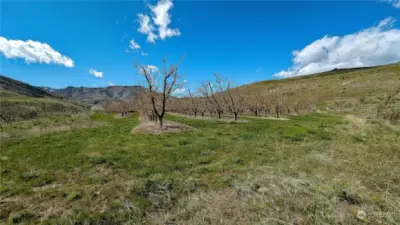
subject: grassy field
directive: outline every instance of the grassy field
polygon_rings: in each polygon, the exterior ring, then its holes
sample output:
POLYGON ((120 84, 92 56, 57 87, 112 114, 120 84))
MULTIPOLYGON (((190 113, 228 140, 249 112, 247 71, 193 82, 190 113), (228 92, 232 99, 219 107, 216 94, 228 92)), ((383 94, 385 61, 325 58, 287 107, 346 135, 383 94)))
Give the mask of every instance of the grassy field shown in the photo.
POLYGON ((131 134, 131 129, 140 123, 136 115, 128 118, 115 119, 113 115, 97 114, 90 116, 90 122, 102 125, 34 135, 18 135, 17 131, 38 125, 34 123, 8 129, 16 133, 13 137, 1 142, 0 223, 23 224, 231 224, 400 224, 400 196, 400 128, 381 121, 366 120, 353 116, 338 116, 324 113, 292 117, 287 120, 273 120, 246 118, 247 123, 229 123, 210 120, 199 120, 169 115, 168 119, 195 127, 191 131, 158 135, 144 134, 131 134))

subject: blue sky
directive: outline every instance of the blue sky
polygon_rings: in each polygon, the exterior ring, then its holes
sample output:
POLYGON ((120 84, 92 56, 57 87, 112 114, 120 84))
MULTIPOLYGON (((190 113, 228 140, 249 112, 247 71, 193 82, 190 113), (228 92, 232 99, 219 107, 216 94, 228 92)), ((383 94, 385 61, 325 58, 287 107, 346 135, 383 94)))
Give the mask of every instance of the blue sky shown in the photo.
POLYGON ((129 1, 6 1, 0 3, 0 35, 3 39, 0 43, 0 73, 5 75, 34 85, 61 88, 67 86, 106 86, 109 82, 116 85, 132 85, 137 83, 139 77, 132 65, 132 60, 138 63, 160 67, 162 59, 166 57, 169 63, 176 63, 179 57, 187 53, 180 70, 188 82, 188 87, 194 87, 204 80, 212 79, 214 71, 238 84, 263 80, 302 75, 340 67, 366 66, 400 61, 400 37, 399 24, 395 20, 400 18, 400 9, 394 4, 377 1, 270 1, 173 1, 161 0, 160 4, 170 3, 171 7, 165 13, 160 5, 159 21, 149 5, 157 8, 157 2, 129 1), (148 42, 146 34, 139 32, 138 14, 148 15, 154 30, 154 34, 159 36, 153 43, 148 42), (34 53, 21 50, 29 40, 39 43, 34 53), (163 26, 176 34, 162 39, 158 29, 163 26), (128 44, 132 40, 139 45, 141 49, 130 49, 128 44), (46 42, 52 50, 47 49, 39 47, 46 42), (100 73, 97 77, 89 73, 90 69, 100 73), (73 66, 68 63, 68 59, 73 60, 73 66), (367 49, 365 43, 372 44, 367 49), (46 57, 50 57, 46 64, 46 57))

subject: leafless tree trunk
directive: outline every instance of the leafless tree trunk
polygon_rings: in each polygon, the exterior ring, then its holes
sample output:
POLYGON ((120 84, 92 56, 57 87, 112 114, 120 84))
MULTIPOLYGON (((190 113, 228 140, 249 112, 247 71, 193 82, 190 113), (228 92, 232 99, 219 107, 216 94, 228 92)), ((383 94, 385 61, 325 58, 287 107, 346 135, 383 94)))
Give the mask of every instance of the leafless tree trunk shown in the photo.
POLYGON ((209 80, 207 84, 209 89, 211 93, 211 97, 216 107, 217 115, 218 113, 218 118, 221 119, 221 115, 223 114, 223 107, 222 103, 215 92, 213 85, 209 80))
POLYGON ((183 87, 184 83, 182 82, 178 82, 178 79, 181 78, 178 74, 178 69, 183 58, 183 56, 179 61, 177 66, 171 65, 167 71, 166 64, 166 59, 163 60, 163 68, 162 75, 160 79, 158 79, 158 74, 154 74, 146 65, 134 65, 138 70, 139 74, 141 74, 145 79, 145 84, 147 88, 149 101, 151 104, 153 114, 157 117, 159 123, 159 127, 163 129, 164 118, 168 101, 172 92, 177 89, 183 87))
POLYGON ((202 87, 199 90, 202 94, 205 99, 205 105, 209 114, 211 118, 213 113, 215 111, 216 111, 218 115, 218 118, 221 118, 221 114, 223 110, 219 101, 214 94, 213 84, 210 81, 202 83, 202 87))
POLYGON ((189 88, 188 92, 191 103, 191 109, 194 114, 195 118, 197 115, 198 110, 199 112, 199 99, 195 96, 193 94, 190 90, 189 88))
POLYGON ((124 101, 122 100, 116 100, 116 103, 118 107, 120 113, 123 118, 127 113, 126 105, 124 101))
POLYGON ((246 101, 245 101, 249 110, 257 117, 262 109, 262 100, 261 91, 257 89, 258 90, 250 90, 249 86, 247 86, 245 87, 246 93, 246 101))
POLYGON ((235 90, 235 92, 231 91, 232 86, 231 82, 229 80, 223 79, 219 76, 215 74, 217 85, 218 83, 218 90, 221 95, 224 102, 229 111, 234 115, 235 122, 238 118, 239 113, 243 110, 242 109, 244 101, 244 97, 239 90, 235 90))
POLYGON ((282 108, 284 103, 284 96, 280 87, 279 87, 272 90, 270 90, 269 94, 269 98, 272 104, 274 105, 275 109, 276 117, 279 118, 280 118, 282 112, 282 108))

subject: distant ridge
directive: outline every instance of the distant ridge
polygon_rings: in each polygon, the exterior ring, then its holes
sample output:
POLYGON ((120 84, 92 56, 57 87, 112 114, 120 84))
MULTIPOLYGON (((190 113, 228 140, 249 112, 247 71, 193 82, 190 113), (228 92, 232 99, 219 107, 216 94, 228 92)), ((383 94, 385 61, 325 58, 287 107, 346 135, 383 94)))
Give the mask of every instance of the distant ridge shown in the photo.
POLYGON ((108 100, 118 100, 136 97, 137 94, 145 91, 145 88, 138 86, 111 86, 107 87, 98 87, 94 88, 88 87, 67 87, 62 89, 58 89, 43 87, 42 88, 53 95, 61 97, 70 99, 92 105, 108 100))

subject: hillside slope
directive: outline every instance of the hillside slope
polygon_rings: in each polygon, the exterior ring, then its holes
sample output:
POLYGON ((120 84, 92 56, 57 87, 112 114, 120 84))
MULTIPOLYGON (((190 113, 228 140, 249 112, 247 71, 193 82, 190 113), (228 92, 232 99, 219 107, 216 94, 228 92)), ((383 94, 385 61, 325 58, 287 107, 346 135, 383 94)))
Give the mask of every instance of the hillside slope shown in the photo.
POLYGON ((51 97, 31 97, 19 94, 4 90, 0 90, 0 123, 10 123, 18 120, 31 119, 40 116, 52 115, 57 114, 68 114, 81 112, 88 111, 85 107, 71 102, 67 100, 64 100, 51 97))
MULTIPOLYGON (((312 75, 276 80, 263 81, 247 85, 249 90, 265 93, 274 88, 280 87, 282 92, 286 94, 289 102, 298 99, 311 98, 315 103, 317 109, 324 111, 332 111, 352 113, 368 117, 372 116, 376 111, 378 105, 382 103, 390 93, 393 93, 396 89, 400 87, 400 63, 370 68, 341 69, 312 75)), ((398 94, 393 101, 398 107, 400 103, 400 97, 398 94)))
POLYGON ((54 96, 42 89, 10 78, 4 76, 0 76, 0 124, 13 122, 18 120, 31 119, 40 116, 51 115, 63 113, 67 113, 68 114, 82 112, 87 110, 87 108, 79 104, 74 103, 66 99, 54 96))
POLYGON ((70 99, 88 104, 96 104, 103 101, 110 100, 117 100, 129 98, 133 98, 139 93, 143 92, 144 88, 140 86, 108 86, 110 87, 99 88, 77 87, 68 87, 63 89, 43 88, 53 95, 70 99))
POLYGON ((33 97, 55 97, 50 94, 44 90, 38 87, 33 86, 23 82, 7 77, 0 75, 0 90, 4 90, 26 96, 33 97))

